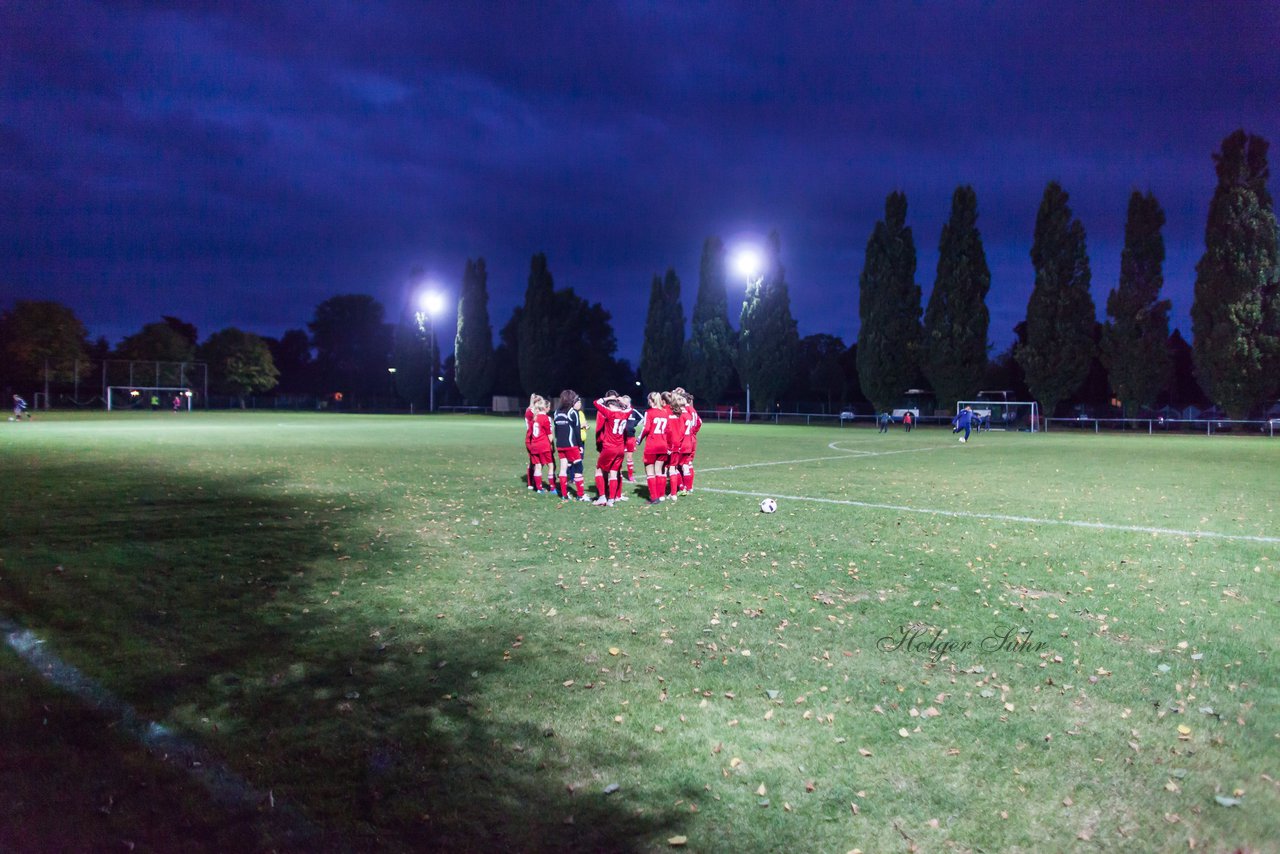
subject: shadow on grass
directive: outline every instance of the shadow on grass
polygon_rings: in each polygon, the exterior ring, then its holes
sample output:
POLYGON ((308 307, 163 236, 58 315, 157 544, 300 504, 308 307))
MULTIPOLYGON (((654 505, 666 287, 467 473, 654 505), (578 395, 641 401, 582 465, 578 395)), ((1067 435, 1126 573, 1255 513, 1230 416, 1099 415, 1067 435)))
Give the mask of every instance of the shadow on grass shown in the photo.
MULTIPOLYGON (((603 794, 602 784, 570 789, 574 769, 643 765, 642 748, 621 739, 567 743, 543 710, 487 700, 484 689, 504 680, 502 651, 517 626, 410 625, 374 593, 380 581, 345 544, 371 544, 377 536, 345 495, 287 494, 248 479, 124 465, 112 469, 52 463, 17 471, 0 463, 12 495, 22 495, 0 522, 0 611, 47 638, 56 652, 135 706, 142 715, 171 725, 225 760, 256 789, 286 800, 323 829, 325 849, 591 851, 637 851, 678 830, 684 818, 670 805, 692 791, 603 794), (388 625, 386 638, 370 624, 388 625)), ((24 758, 38 773, 75 778, 77 743, 91 739, 96 723, 79 723, 72 738, 48 740, 44 755, 24 758)), ((204 833, 178 809, 171 820, 146 810, 153 835, 166 840, 204 833)), ((27 827, 56 827, 56 802, 34 808, 25 803, 27 827)), ((130 755, 124 766, 139 759, 117 743, 107 751, 130 755)), ((14 732, 34 725, 32 720, 10 720, 14 732)), ((97 792, 112 788, 95 775, 97 792)), ((120 791, 131 784, 121 771, 120 791)))

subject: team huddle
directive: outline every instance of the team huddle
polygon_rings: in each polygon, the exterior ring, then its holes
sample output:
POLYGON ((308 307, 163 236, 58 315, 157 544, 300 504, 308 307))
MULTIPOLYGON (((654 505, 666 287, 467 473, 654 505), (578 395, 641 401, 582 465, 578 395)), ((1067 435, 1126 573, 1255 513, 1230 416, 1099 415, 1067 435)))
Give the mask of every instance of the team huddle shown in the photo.
MULTIPOLYGON (((634 483, 634 453, 638 446, 643 448, 642 463, 647 482, 649 504, 654 504, 692 492, 697 435, 703 423, 693 406, 693 396, 680 387, 668 392, 652 392, 647 397, 648 409, 643 412, 633 408, 630 397, 611 390, 594 402, 597 461, 595 472, 596 505, 613 506, 616 501, 629 499, 623 492, 623 465, 626 469, 626 482, 634 483)), ((588 427, 578 393, 566 389, 559 394, 553 414, 549 400, 534 393, 525 414, 527 451, 530 457, 526 483, 530 491, 557 495, 563 500, 591 501, 586 495, 583 457, 588 427), (553 467, 553 457, 559 457, 558 475, 553 467)))

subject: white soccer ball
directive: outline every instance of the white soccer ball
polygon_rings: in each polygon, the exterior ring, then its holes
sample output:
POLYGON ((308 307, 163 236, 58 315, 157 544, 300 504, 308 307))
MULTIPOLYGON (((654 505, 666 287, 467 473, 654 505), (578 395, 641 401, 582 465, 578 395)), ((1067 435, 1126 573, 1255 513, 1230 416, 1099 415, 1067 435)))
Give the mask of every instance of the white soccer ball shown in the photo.
POLYGON ((959 438, 959 442, 961 443, 965 443, 966 442, 966 438, 962 436, 962 437, 959 438))
POLYGON ((760 510, 764 513, 774 513, 777 509, 777 503, 775 499, 771 498, 765 498, 760 503, 760 510))

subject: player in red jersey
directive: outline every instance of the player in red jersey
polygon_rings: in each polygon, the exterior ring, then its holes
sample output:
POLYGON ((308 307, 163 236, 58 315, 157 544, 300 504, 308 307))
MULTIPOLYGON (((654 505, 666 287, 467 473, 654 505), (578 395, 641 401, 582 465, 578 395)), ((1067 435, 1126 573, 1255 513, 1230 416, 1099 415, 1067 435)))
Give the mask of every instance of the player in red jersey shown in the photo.
MULTIPOLYGON (((626 479, 628 483, 634 483, 634 453, 637 443, 636 431, 643 417, 638 410, 632 409, 624 431, 624 438, 625 460, 627 472, 626 479)), ((622 400, 626 406, 631 407, 632 402, 630 396, 623 395, 622 400)))
MULTIPOLYGON (((530 396, 529 403, 524 412, 524 418, 526 425, 526 440, 525 438, 526 451, 529 452, 529 436, 532 430, 532 426, 535 414, 535 405, 541 397, 535 393, 530 396)), ((527 488, 533 490, 533 463, 531 459, 527 465, 526 482, 527 488)))
POLYGON ((552 476, 551 422, 547 414, 548 402, 540 396, 536 396, 526 414, 527 429, 526 442, 532 471, 530 489, 537 493, 543 490, 542 473, 545 464, 549 480, 552 476))
POLYGON ((668 452, 667 437, 667 427, 671 414, 664 404, 662 395, 656 392, 651 392, 647 399, 649 407, 645 414, 639 440, 644 446, 642 460, 648 484, 649 504, 655 504, 664 499, 666 492, 665 463, 668 452))
POLYGON ((684 437, 681 448, 682 456, 680 477, 684 494, 692 493, 694 471, 693 470, 693 460, 696 453, 697 441, 697 434, 702 425, 702 420, 693 406, 693 396, 681 388, 676 388, 675 393, 681 396, 685 404, 683 416, 684 420, 684 437))
POLYGON ((666 461, 667 495, 672 501, 676 500, 678 493, 682 486, 681 469, 683 462, 683 450, 685 425, 684 418, 684 398, 674 392, 663 392, 663 398, 670 413, 667 429, 668 456, 666 461))
POLYGON ((583 463, 583 435, 580 412, 581 402, 576 392, 567 389, 561 392, 553 421, 556 450, 559 457, 559 493, 562 499, 571 499, 569 480, 572 476, 578 500, 587 501, 584 492, 583 463))
POLYGON ((621 494, 621 482, 619 476, 625 453, 624 432, 631 410, 615 392, 595 401, 598 428, 597 441, 600 450, 596 472, 597 487, 600 494, 594 504, 612 506, 621 494))

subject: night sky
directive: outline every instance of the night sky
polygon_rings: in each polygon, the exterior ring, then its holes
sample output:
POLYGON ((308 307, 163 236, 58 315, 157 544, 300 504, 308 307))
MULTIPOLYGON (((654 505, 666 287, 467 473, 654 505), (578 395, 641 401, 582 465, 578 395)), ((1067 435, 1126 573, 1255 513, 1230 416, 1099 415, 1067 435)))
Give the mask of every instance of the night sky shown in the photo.
MULTIPOLYGON (((1154 191, 1167 213, 1165 287, 1184 335, 1214 176, 1211 154, 1239 126, 1280 145, 1280 7, 1273 2, 727 3, 240 2, 118 3, 3 0, 0 17, 0 308, 22 298, 61 300, 111 343, 168 313, 195 324, 202 337, 230 325, 269 336, 306 325, 319 301, 341 293, 370 293, 398 319, 420 268, 450 291, 448 338, 465 260, 486 257, 494 335, 523 296, 531 254, 545 251, 558 288, 567 286, 612 311, 622 357, 637 362, 651 277, 673 266, 683 281, 686 318, 693 307, 703 238, 758 239, 777 228, 799 332, 857 338, 857 283, 866 244, 889 191, 906 191, 926 301, 935 273, 939 235, 957 183, 974 185, 991 273, 992 343, 1007 347, 1034 283, 1029 252, 1037 206, 1047 180, 1060 180, 1086 230, 1098 313, 1117 279, 1127 199, 1133 189, 1154 191)), ((736 327, 739 297, 730 289, 730 320, 736 327)))

